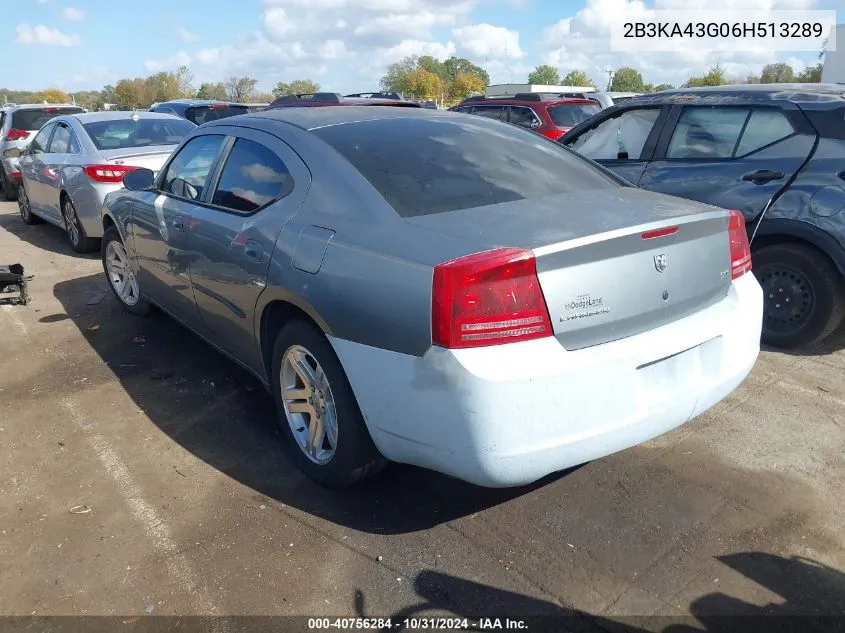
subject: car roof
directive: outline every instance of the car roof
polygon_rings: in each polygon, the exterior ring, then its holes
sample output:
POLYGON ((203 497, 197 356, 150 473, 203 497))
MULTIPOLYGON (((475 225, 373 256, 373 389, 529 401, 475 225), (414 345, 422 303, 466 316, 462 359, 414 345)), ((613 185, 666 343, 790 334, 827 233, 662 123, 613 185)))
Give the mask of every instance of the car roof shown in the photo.
POLYGON ((498 97, 472 98, 465 100, 456 106, 479 105, 489 104, 494 105, 522 105, 529 106, 542 104, 546 106, 561 105, 589 105, 595 102, 587 98, 573 97, 542 97, 538 99, 528 99, 517 96, 512 97, 508 96, 498 97))
MULTIPOLYGON (((305 130, 312 130, 318 128, 349 123, 401 118, 459 116, 453 113, 422 108, 397 108, 393 106, 371 106, 329 107, 289 107, 275 108, 237 117, 243 121, 249 120, 257 122, 264 120, 281 121, 305 130)), ((221 119, 204 124, 203 128, 219 125, 231 125, 231 121, 227 119, 221 119)))
POLYGON ((167 101, 159 102, 155 105, 159 106, 171 104, 179 104, 189 106, 198 106, 214 104, 224 104, 232 106, 241 106, 245 107, 249 104, 224 100, 211 100, 189 99, 176 99, 167 101))
POLYGON ((676 89, 641 95, 632 98, 620 106, 625 108, 644 103, 679 103, 693 101, 711 104, 728 103, 739 101, 787 101, 800 104, 806 108, 828 108, 832 105, 845 105, 845 85, 837 84, 806 84, 792 83, 790 84, 738 84, 676 89))
POLYGON ((141 119, 160 119, 185 120, 172 114, 144 111, 100 111, 74 114, 69 115, 83 123, 131 119, 134 117, 141 119))
POLYGON ((19 104, 7 107, 8 110, 29 109, 58 108, 76 108, 83 109, 81 105, 70 103, 55 104, 49 103, 43 103, 39 104, 19 104))

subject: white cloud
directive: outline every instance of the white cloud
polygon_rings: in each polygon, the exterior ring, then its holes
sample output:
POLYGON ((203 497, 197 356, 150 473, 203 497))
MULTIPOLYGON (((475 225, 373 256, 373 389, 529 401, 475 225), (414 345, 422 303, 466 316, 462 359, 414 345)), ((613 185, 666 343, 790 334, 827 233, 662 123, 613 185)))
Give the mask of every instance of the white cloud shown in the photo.
POLYGON ((697 9, 717 20, 719 10, 734 9, 766 11, 788 9, 814 8, 817 0, 654 0, 653 7, 648 7, 640 0, 586 0, 585 7, 573 16, 564 18, 542 31, 539 40, 541 58, 537 61, 555 66, 563 73, 576 69, 584 71, 601 86, 607 82, 607 70, 627 66, 637 68, 647 82, 680 84, 690 77, 703 74, 711 66, 720 64, 731 78, 744 79, 747 75, 759 73, 762 67, 787 56, 776 54, 763 43, 750 47, 745 43, 742 51, 713 52, 706 50, 695 40, 680 40, 672 54, 653 52, 614 52, 610 50, 611 24, 642 20, 654 10, 674 10, 697 9))
POLYGON ((341 40, 333 39, 325 42, 318 50, 318 56, 323 59, 328 60, 333 60, 342 59, 350 56, 350 52, 346 48, 345 43, 341 40))
POLYGON ((155 73, 165 71, 172 71, 184 65, 186 66, 191 63, 191 57, 185 51, 180 51, 174 55, 162 60, 148 60, 144 62, 145 68, 150 72, 155 73))
POLYGON ((457 41, 458 51, 466 51, 472 56, 479 59, 485 58, 496 59, 518 59, 524 57, 525 53, 520 48, 518 31, 496 26, 490 24, 482 23, 454 29, 452 31, 453 38, 457 41))
POLYGON ((28 24, 25 23, 17 25, 16 30, 17 36, 15 42, 27 45, 52 45, 66 47, 73 47, 81 44, 81 39, 75 35, 68 35, 61 32, 57 29, 51 29, 44 25, 39 25, 32 27, 28 24))
POLYGON ((182 27, 179 31, 179 36, 183 43, 194 43, 199 41, 199 37, 195 34, 186 28, 182 27))
POLYGON ((276 38, 283 38, 290 33, 294 31, 295 27, 291 20, 288 17, 286 10, 283 8, 271 8, 266 11, 264 15, 264 23, 266 28, 270 35, 276 38))
POLYGON ((72 7, 67 7, 62 11, 62 16, 66 19, 72 21, 80 21, 84 20, 86 16, 86 12, 80 9, 72 7))

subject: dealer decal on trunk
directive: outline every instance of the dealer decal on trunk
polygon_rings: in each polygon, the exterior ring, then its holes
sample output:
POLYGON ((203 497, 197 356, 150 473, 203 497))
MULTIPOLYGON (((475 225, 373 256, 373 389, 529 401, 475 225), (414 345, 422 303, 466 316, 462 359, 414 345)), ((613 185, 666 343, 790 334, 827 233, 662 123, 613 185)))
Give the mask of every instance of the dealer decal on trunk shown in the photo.
POLYGON ((560 321, 562 322, 605 314, 609 312, 609 308, 604 303, 603 297, 592 297, 589 293, 578 295, 571 301, 564 304, 564 314, 560 317, 560 321))

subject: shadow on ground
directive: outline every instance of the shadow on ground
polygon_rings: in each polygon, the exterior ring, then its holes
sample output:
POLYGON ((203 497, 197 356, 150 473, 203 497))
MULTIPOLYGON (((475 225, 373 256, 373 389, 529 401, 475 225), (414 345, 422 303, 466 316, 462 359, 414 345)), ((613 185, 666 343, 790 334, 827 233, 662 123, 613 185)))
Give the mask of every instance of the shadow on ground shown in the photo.
MULTIPOLYGON (((100 256, 98 252, 82 254, 72 251, 66 232, 54 225, 47 222, 43 222, 35 225, 26 225, 18 212, 12 213, 0 214, 0 227, 24 241, 45 251, 89 259, 96 259, 100 256)), ((22 262, 25 267, 27 262, 22 262)), ((4 197, 0 201, 5 201, 4 197)))
POLYGON ((552 476, 529 487, 504 490, 479 488, 426 470, 393 464, 388 471, 371 481, 340 492, 321 488, 305 478, 284 450, 272 400, 260 382, 164 314, 156 312, 144 320, 125 313, 111 295, 103 275, 97 274, 57 283, 54 290, 66 313, 48 314, 40 319, 43 324, 72 319, 84 337, 116 376, 137 405, 165 433, 201 460, 267 497, 341 525, 365 532, 384 534, 416 532, 491 507, 542 486, 561 475, 552 476))
MULTIPOLYGON (((727 631, 757 632, 832 632, 845 630, 845 573, 801 557, 788 558, 760 552, 747 552, 716 557, 720 562, 782 598, 782 603, 755 605, 725 594, 716 592, 702 596, 689 605, 690 616, 681 618, 674 616, 604 617, 566 608, 553 602, 499 589, 432 570, 424 570, 417 575, 414 588, 421 601, 392 615, 394 631, 399 631, 406 618, 423 618, 447 614, 475 621, 485 618, 500 618, 505 629, 505 619, 517 620, 524 618, 528 631, 535 633, 540 631, 581 633, 602 631, 610 633, 719 633, 727 631)), ((357 616, 375 616, 367 611, 366 598, 359 590, 353 598, 357 616)), ((478 626, 469 630, 486 630, 478 626)))

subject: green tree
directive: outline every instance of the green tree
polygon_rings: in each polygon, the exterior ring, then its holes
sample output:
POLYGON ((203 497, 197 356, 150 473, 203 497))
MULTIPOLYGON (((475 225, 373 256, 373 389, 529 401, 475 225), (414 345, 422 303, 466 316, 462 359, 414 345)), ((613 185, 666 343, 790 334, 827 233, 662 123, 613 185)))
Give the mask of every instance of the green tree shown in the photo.
POLYGON ((685 84, 686 87, 693 87, 712 86, 723 85, 727 83, 724 70, 719 65, 711 67, 705 75, 698 77, 691 77, 685 84))
POLYGON ((773 63, 765 66, 761 72, 760 79, 760 83, 786 83, 793 82, 795 78, 793 68, 785 63, 773 63))
POLYGON ((666 83, 662 83, 655 86, 653 86, 650 92, 658 92, 666 90, 670 90, 674 89, 674 86, 670 84, 666 83))
POLYGON ((621 67, 613 75, 609 90, 615 92, 644 92, 644 84, 643 79, 640 73, 634 69, 629 67, 621 67))
POLYGON ((274 97, 276 98, 284 96, 301 94, 314 93, 318 92, 320 88, 319 84, 309 79, 297 79, 289 83, 279 82, 272 91, 274 97))
POLYGON ((216 83, 205 83, 201 84, 196 94, 196 98, 207 100, 215 100, 222 101, 228 98, 226 87, 221 81, 216 83))
POLYGON ((128 79, 122 79, 116 83, 114 90, 115 102, 119 109, 126 110, 131 110, 140 107, 142 98, 138 83, 134 80, 128 79))
POLYGON ((818 63, 814 65, 806 67, 796 78, 799 83, 819 83, 821 79, 823 63, 818 63))
POLYGON ((405 81, 407 94, 419 99, 433 99, 440 95, 441 82, 440 78, 432 72, 422 68, 418 68, 408 73, 405 81))
POLYGON ((560 85, 560 78, 557 69, 549 65, 544 64, 536 67, 534 69, 528 76, 528 83, 538 85, 560 85))
POLYGON ((175 74, 178 86, 180 97, 185 98, 193 98, 196 94, 196 90, 192 84, 194 78, 193 74, 187 66, 183 65, 177 69, 175 74))
POLYGON ((418 56, 407 56, 398 62, 389 65, 385 74, 380 81, 380 85, 383 91, 388 92, 396 92, 403 93, 406 89, 406 80, 408 73, 418 68, 418 56))
POLYGON ((578 70, 573 70, 563 77, 561 81, 561 85, 568 86, 583 87, 596 86, 595 82, 592 81, 585 72, 578 70))
POLYGON ((153 102, 162 102, 180 98, 182 95, 180 88, 179 79, 175 73, 163 71, 150 76, 147 79, 148 91, 145 97, 151 97, 150 103, 144 105, 149 106, 153 102))
POLYGON ((244 102, 249 100, 255 91, 258 82, 255 78, 230 76, 224 83, 228 97, 231 101, 240 102, 244 102))
POLYGON ((462 73, 474 75, 480 78, 485 89, 489 85, 490 81, 488 73, 482 68, 474 64, 467 59, 451 56, 443 62, 444 77, 448 82, 454 81, 458 74, 462 73))

